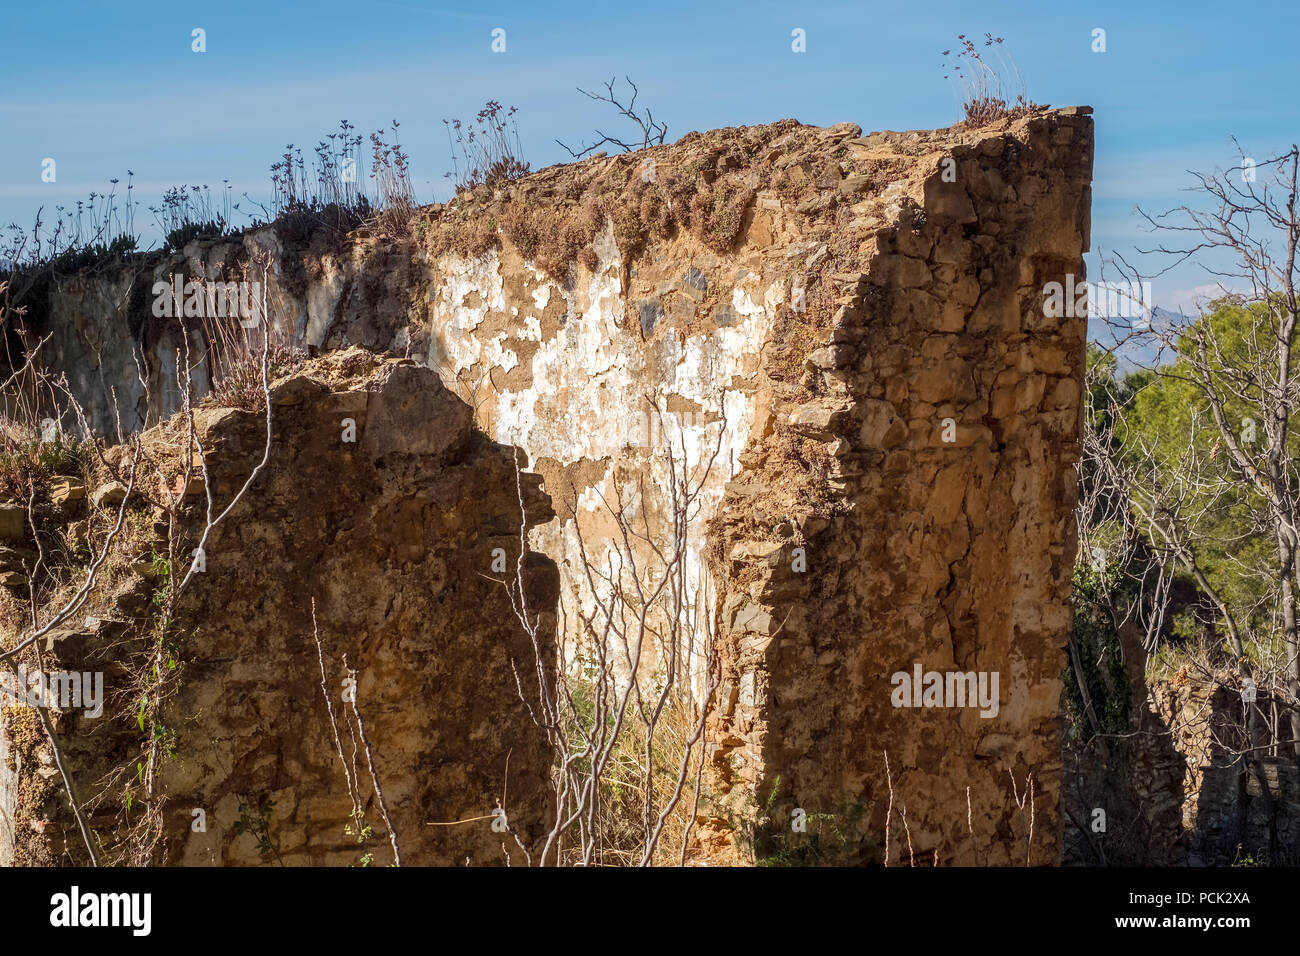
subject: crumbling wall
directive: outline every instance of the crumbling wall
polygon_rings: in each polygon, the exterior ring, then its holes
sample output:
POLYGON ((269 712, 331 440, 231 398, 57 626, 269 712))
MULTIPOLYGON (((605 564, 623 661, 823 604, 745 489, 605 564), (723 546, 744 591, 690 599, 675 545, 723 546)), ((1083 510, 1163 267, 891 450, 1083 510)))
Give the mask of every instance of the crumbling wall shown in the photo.
POLYGON ((767 427, 778 440, 786 429, 819 446, 831 461, 827 484, 837 506, 828 521, 807 507, 777 442, 754 442, 744 474, 729 488, 712 537, 715 562, 725 578, 720 608, 728 675, 717 714, 715 763, 721 794, 708 827, 735 850, 736 821, 764 815, 750 853, 784 854, 801 843, 789 827, 799 811, 833 818, 820 850, 831 860, 956 864, 1055 864, 1061 854, 1059 697, 1075 541, 1072 515, 1086 318, 1045 318, 1044 284, 1081 274, 1088 240, 1091 120, 1079 111, 1067 111, 963 144, 949 135, 877 134, 853 144, 866 158, 906 160, 908 177, 890 187, 900 208, 890 224, 872 233, 855 265, 823 278, 836 297, 823 347, 806 357, 807 377, 778 390, 767 427), (993 706, 963 704, 947 674, 972 674, 962 692, 988 688, 993 706), (942 679, 944 692, 930 697, 931 681, 942 679))
MULTIPOLYGON (((405 864, 501 864, 503 838, 485 821, 503 803, 521 841, 530 846, 548 812, 550 752, 519 697, 512 657, 528 693, 533 655, 502 586, 481 574, 496 547, 518 557, 521 516, 513 453, 473 428, 469 409, 423 367, 354 350, 335 354, 278 383, 272 395, 274 434, 266 466, 204 544, 203 565, 183 591, 173 627, 159 630, 162 575, 183 576, 189 569, 212 491, 217 515, 230 503, 263 457, 266 433, 264 413, 204 405, 194 415, 207 460, 208 487, 199 474, 183 482, 184 417, 148 431, 127 518, 128 528, 85 611, 43 640, 45 669, 104 673, 108 703, 98 717, 77 708, 55 709, 56 732, 107 861, 194 865, 270 863, 332 865, 393 862, 369 766, 371 756, 405 864), (160 508, 168 491, 185 492, 180 524, 171 530, 160 508), (347 772, 352 772, 363 804, 364 822, 353 819, 347 772), (341 760, 324 694, 332 700, 344 755, 341 760), (352 715, 352 696, 364 725, 364 740, 352 715), (141 816, 145 807, 162 807, 155 821, 141 816), (313 602, 322 651, 314 641, 313 602)), ((15 822, 26 862, 83 861, 85 853, 40 735, 20 776, 47 784, 15 822)), ((49 535, 59 523, 114 520, 119 493, 85 489, 80 500, 42 516, 49 535)), ((537 607, 554 606, 554 564, 533 555, 526 576, 537 607)), ((549 504, 530 475, 522 481, 529 524, 550 518, 549 504)), ((118 447, 106 459, 129 474, 128 448, 118 447)), ((546 614, 542 634, 554 629, 554 614, 546 614)))
MULTIPOLYGON (((425 211, 409 244, 357 234, 305 251, 272 227, 140 265, 146 283, 179 271, 212 277, 263 250, 275 259, 267 280, 275 323, 312 350, 359 344, 435 369, 491 440, 520 447, 522 467, 541 476, 557 516, 532 530, 531 546, 555 560, 570 627, 593 600, 576 548, 579 533, 598 564, 612 532, 607 505, 636 499, 650 538, 666 528, 665 437, 697 474, 719 447, 687 534, 690 588, 713 603, 725 681, 712 704, 709 787, 698 832, 711 851, 734 860, 805 853, 810 842, 782 836, 795 809, 816 815, 828 832, 817 853, 858 862, 884 859, 887 817, 891 863, 904 853, 903 808, 917 862, 1052 863, 1060 858, 1058 703, 1074 541, 1072 518, 1085 318, 1045 316, 1044 285, 1082 277, 1089 230, 1092 131, 1087 108, 1042 112, 976 129, 862 135, 853 123, 821 129, 794 123, 689 134, 674 145, 548 169, 498 189, 484 187, 425 211), (967 708, 894 707, 892 676, 924 671, 999 675, 996 716, 967 708)), ((175 324, 140 321, 150 375, 165 377, 175 324)), ((53 329, 57 338, 85 337, 93 315, 53 329)))
MULTIPOLYGON (((1249 739, 1246 729, 1248 711, 1238 692, 1229 691, 1228 678, 1217 685, 1184 680, 1153 682, 1149 706, 1174 747, 1185 762, 1181 810, 1182 839, 1190 866, 1225 866, 1249 860, 1259 864, 1294 865, 1291 851, 1300 835, 1300 782, 1294 762, 1274 755, 1249 739)), ((1270 701, 1262 694, 1256 706, 1267 714, 1270 701)))

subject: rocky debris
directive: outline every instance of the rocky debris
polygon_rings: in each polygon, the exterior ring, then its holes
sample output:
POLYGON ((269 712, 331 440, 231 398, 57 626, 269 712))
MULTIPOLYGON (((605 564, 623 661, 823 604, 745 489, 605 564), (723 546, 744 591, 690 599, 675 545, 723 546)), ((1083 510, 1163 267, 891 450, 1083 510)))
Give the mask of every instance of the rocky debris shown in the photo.
POLYGON ((206 486, 202 473, 196 470, 189 473, 188 477, 183 473, 168 481, 165 476, 160 476, 160 488, 164 495, 178 496, 183 497, 200 496, 205 494, 206 486))
POLYGON ((104 483, 97 487, 91 496, 91 502, 96 509, 104 509, 117 508, 127 496, 127 486, 119 481, 113 480, 104 483))
POLYGON ((769 564, 774 564, 782 549, 781 542, 759 541, 740 541, 735 544, 730 553, 730 560, 734 562, 759 562, 769 564))
POLYGON ((21 504, 13 503, 0 503, 0 542, 20 543, 30 538, 30 531, 27 507, 21 504))
POLYGON ((51 480, 49 487, 49 495, 52 502, 59 506, 65 506, 85 498, 87 491, 86 484, 79 479, 65 476, 59 476, 51 480))
POLYGON ((790 423, 796 432, 817 441, 830 442, 836 435, 836 425, 844 420, 844 409, 812 402, 796 406, 790 414, 790 423))
POLYGON ((0 586, 8 589, 13 592, 23 594, 27 591, 29 570, 34 567, 38 559, 38 554, 33 550, 23 547, 0 546, 0 586))

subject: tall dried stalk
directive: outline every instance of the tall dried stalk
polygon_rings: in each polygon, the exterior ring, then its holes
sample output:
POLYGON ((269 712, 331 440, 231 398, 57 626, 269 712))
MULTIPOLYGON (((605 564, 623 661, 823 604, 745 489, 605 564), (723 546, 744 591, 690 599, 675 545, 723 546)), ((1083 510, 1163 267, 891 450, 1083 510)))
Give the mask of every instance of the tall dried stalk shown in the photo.
MULTIPOLYGON (((582 527, 573 527, 581 573, 591 599, 590 611, 579 606, 571 635, 566 607, 561 602, 558 647, 553 651, 543 629, 541 611, 530 605, 523 571, 528 548, 522 480, 516 451, 516 488, 521 514, 519 553, 513 578, 502 582, 532 647, 531 676, 527 690, 518 661, 512 660, 517 690, 555 755, 553 815, 533 857, 538 865, 630 863, 646 867, 656 862, 660 845, 693 778, 699 783, 707 714, 720 678, 710 597, 701 564, 699 580, 691 580, 689 530, 699 511, 701 492, 717 460, 726 426, 723 419, 711 454, 691 473, 683 441, 675 449, 667 438, 661 451, 666 478, 665 529, 652 529, 649 516, 655 509, 642 479, 635 484, 633 501, 624 501, 622 488, 604 507, 615 531, 604 558, 591 554, 582 527), (622 817, 612 803, 611 785, 637 792, 637 807, 622 817)), ((689 824, 682 826, 682 861, 689 824)), ((689 804, 693 813, 699 797, 697 788, 689 804)), ((663 415, 656 402, 647 399, 661 420, 663 415)))
MULTIPOLYGON (((0 647, 0 664, 13 668, 17 656, 31 647, 41 667, 41 639, 74 617, 100 589, 103 569, 125 527, 128 510, 141 501, 137 480, 144 457, 141 435, 124 436, 119 429, 118 442, 130 450, 129 464, 119 465, 108 459, 95 441, 86 414, 65 380, 49 376, 34 365, 35 349, 28 349, 22 366, 6 379, 3 388, 35 381, 49 398, 41 404, 20 404, 33 417, 45 406, 51 409, 60 432, 64 418, 71 418, 105 470, 125 486, 111 526, 101 543, 91 542, 90 562, 69 597, 56 609, 41 608, 42 581, 48 576, 44 549, 29 496, 28 516, 39 557, 27 573, 31 625, 17 635, 11 647, 0 647)), ((164 507, 169 519, 168 566, 177 567, 177 531, 181 502, 197 461, 204 478, 207 509, 195 556, 181 582, 169 577, 163 596, 157 634, 164 635, 173 624, 178 599, 200 564, 199 557, 213 529, 223 521, 246 493, 269 458, 271 433, 267 350, 263 349, 260 385, 266 413, 266 442, 261 461, 224 509, 217 513, 203 446, 195 426, 188 336, 182 326, 185 351, 177 357, 177 378, 182 398, 188 444, 182 456, 183 471, 180 491, 163 487, 164 507)), ((92 865, 103 862, 54 729, 44 708, 36 708, 92 865)), ((160 743, 155 735, 148 744, 141 775, 149 803, 144 819, 152 829, 162 824, 153 802, 160 743)), ((168 683, 161 636, 149 660, 156 679, 144 683, 154 712, 161 707, 168 683)), ((156 833, 147 837, 132 858, 146 859, 156 833)), ((137 369, 148 404, 149 386, 137 355, 137 369)), ((265 296, 259 304, 261 323, 268 321, 265 296)))

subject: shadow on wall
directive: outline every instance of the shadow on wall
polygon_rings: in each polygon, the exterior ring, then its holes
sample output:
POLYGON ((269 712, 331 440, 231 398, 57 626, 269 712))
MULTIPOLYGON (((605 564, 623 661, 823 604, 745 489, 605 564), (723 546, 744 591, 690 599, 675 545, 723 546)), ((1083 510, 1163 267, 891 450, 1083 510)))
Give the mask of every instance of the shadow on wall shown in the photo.
MULTIPOLYGON (((1073 734, 1067 741, 1067 839, 1066 866, 1171 866, 1296 865, 1300 860, 1300 776, 1291 760, 1266 754, 1250 761, 1240 695, 1220 687, 1187 682, 1176 684, 1161 680, 1150 684, 1150 698, 1142 700, 1133 732, 1083 743, 1073 734)), ((1267 712, 1268 702, 1261 694, 1260 705, 1267 712)))
MULTIPOLYGON (((174 689, 155 714, 137 715, 135 680, 154 664, 157 572, 137 562, 114 576, 103 606, 88 607, 86 627, 51 636, 45 666, 105 672, 109 705, 98 720, 71 711, 60 718, 61 740, 108 858, 130 853, 166 865, 387 865, 393 859, 385 810, 405 865, 502 865, 504 836, 490 827, 501 800, 525 845, 541 832, 550 812, 550 751, 519 697, 511 659, 517 660, 526 694, 535 674, 532 650, 492 569, 495 549, 502 549, 511 569, 518 554, 521 517, 513 451, 472 428, 470 409, 427 368, 350 349, 317 361, 273 389, 274 437, 267 467, 205 546, 205 569, 182 594, 176 629, 163 640, 176 665, 174 689), (151 733, 161 747, 156 786, 162 809, 157 833, 141 842, 142 794, 126 802, 151 733), (336 743, 323 691, 330 693, 342 742, 336 743), (322 648, 313 639, 312 599, 322 648), (355 791, 362 820, 353 817, 355 791)), ((207 450, 209 483, 219 506, 231 499, 262 455, 266 424, 262 414, 210 406, 198 408, 195 422, 207 450)), ((76 862, 85 854, 61 793, 52 788, 39 808, 47 863, 76 862)), ((533 608, 553 609, 558 597, 558 569, 544 556, 531 554, 525 576, 533 608)), ((163 471, 177 464, 179 420, 144 433, 145 448, 163 471)), ((205 507, 202 483, 186 497, 176 554, 188 556, 205 507)), ((524 474, 523 491, 529 526, 553 516, 539 477, 524 474)), ((142 545, 166 555, 166 524, 148 502, 140 502, 139 522, 163 538, 142 545)), ((137 484, 148 493, 160 482, 150 473, 137 484)), ((543 634, 554 634, 554 613, 545 611, 543 634)))

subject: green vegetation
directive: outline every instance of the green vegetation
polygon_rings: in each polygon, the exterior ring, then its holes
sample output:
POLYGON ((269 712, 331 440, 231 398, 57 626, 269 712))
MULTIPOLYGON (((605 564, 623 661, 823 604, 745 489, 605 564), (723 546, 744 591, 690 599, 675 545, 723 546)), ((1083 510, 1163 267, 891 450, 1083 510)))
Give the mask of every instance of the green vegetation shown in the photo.
POLYGON ((276 803, 268 797, 263 797, 254 802, 252 797, 244 797, 238 804, 239 817, 233 828, 236 835, 248 834, 254 838, 259 853, 265 860, 273 855, 280 865, 284 865, 278 850, 270 835, 270 820, 276 803))

